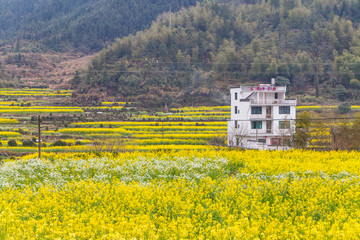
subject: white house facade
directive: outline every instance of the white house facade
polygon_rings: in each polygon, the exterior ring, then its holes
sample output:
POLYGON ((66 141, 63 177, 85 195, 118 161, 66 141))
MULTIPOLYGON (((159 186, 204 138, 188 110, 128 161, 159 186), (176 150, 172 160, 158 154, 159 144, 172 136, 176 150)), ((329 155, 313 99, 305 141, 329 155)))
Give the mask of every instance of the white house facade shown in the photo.
POLYGON ((291 138, 295 131, 296 107, 296 99, 286 99, 286 86, 275 86, 275 80, 272 78, 272 84, 260 84, 257 86, 242 86, 230 89, 231 99, 231 118, 228 122, 228 145, 232 147, 239 147, 259 149, 287 149, 291 148, 291 138))

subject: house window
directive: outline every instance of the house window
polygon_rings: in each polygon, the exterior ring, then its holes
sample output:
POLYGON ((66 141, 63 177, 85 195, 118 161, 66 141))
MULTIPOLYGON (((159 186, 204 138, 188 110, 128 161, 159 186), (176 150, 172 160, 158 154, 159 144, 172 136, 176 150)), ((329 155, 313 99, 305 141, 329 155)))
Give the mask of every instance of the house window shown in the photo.
POLYGON ((239 128, 238 127, 238 124, 236 120, 235 122, 235 129, 239 128))
POLYGON ((278 93, 275 93, 275 99, 278 99, 278 93))
POLYGON ((251 129, 262 129, 262 121, 252 121, 251 124, 251 129))
POLYGON ((279 129, 290 129, 290 121, 279 121, 279 129))
POLYGON ((238 94, 239 93, 235 92, 235 100, 239 99, 238 98, 238 94))
POLYGON ((266 143, 266 139, 258 139, 258 142, 262 143, 266 143))
POLYGON ((234 111, 236 115, 238 112, 238 108, 239 107, 235 106, 235 111, 234 111))
POLYGON ((281 139, 279 138, 271 138, 271 145, 276 146, 280 146, 281 144, 281 139))
POLYGON ((261 107, 257 106, 259 107, 251 107, 251 114, 260 114, 261 116, 262 112, 262 107, 261 107))
POLYGON ((240 141, 239 140, 241 139, 237 138, 236 139, 236 146, 239 146, 240 141))
POLYGON ((290 106, 279 106, 279 114, 290 114, 290 106))

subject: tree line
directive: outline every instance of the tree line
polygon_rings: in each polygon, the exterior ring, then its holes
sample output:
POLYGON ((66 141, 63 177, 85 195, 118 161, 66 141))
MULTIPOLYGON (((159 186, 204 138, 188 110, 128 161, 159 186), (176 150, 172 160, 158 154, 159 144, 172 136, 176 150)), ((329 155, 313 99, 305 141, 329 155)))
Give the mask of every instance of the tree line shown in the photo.
POLYGON ((300 0, 295 1, 279 0, 243 0, 218 3, 217 1, 205 1, 194 6, 172 14, 162 14, 147 30, 115 40, 116 42, 100 52, 93 60, 86 71, 74 78, 73 87, 78 90, 75 96, 85 94, 91 89, 98 89, 123 98, 157 105, 170 104, 191 105, 204 103, 219 103, 227 101, 223 97, 230 85, 244 83, 252 84, 269 81, 272 77, 276 77, 278 81, 289 86, 293 94, 314 90, 314 98, 335 98, 341 101, 358 101, 360 88, 360 36, 358 28, 360 12, 359 0, 332 1, 300 0))
POLYGON ((148 28, 152 21, 156 19, 157 15, 170 10, 177 11, 181 9, 195 4, 196 0, 160 0, 156 1, 134 0, 47 0, 43 1, 37 0, 15 0, 11 1, 5 0, 0 0, 0 45, 12 42, 17 39, 25 39, 38 42, 38 50, 75 51, 91 52, 98 51, 116 38, 126 36, 148 28))

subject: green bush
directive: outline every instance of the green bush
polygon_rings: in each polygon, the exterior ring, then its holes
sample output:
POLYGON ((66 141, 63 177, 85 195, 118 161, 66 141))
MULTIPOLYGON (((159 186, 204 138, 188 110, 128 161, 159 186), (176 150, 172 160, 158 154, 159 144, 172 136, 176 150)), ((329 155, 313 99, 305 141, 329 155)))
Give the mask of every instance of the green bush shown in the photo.
POLYGON ((343 114, 346 113, 352 112, 351 111, 351 104, 349 103, 341 103, 338 107, 338 111, 343 114))
POLYGON ((360 89, 360 81, 357 79, 351 79, 350 82, 350 86, 353 88, 360 89))
POLYGON ((17 146, 17 144, 16 140, 12 139, 8 141, 8 146, 12 147, 17 146))
POLYGON ((27 139, 26 140, 22 140, 22 145, 25 147, 32 147, 36 146, 36 143, 31 140, 27 139))
POLYGON ((56 141, 51 145, 56 146, 68 146, 68 145, 65 141, 59 140, 56 141))

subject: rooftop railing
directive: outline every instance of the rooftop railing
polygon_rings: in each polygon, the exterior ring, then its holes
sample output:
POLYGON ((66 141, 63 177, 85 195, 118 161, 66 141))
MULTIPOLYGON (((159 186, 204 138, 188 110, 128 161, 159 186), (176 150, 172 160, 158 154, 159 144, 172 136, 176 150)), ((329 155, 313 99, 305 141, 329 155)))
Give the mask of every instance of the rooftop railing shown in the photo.
POLYGON ((266 86, 241 86, 242 91, 251 92, 251 91, 258 92, 286 92, 286 86, 276 86, 268 85, 266 86))

